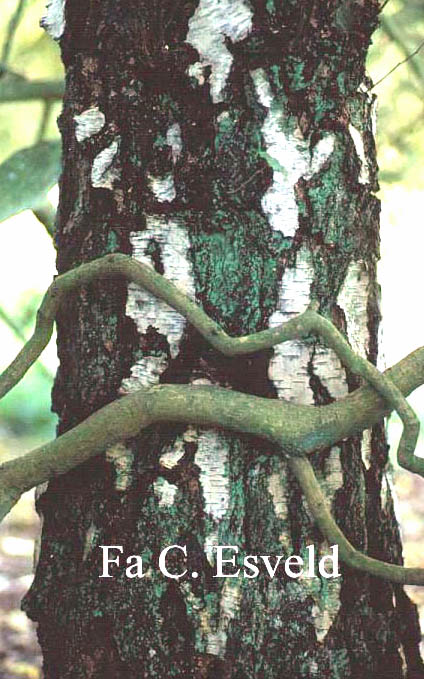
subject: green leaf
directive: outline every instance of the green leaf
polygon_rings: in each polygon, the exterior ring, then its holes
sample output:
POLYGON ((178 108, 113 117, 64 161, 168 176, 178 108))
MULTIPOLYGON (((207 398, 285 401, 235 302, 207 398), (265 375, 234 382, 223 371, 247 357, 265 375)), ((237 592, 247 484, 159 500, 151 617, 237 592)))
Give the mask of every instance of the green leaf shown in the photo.
POLYGON ((58 140, 39 143, 16 152, 0 165, 0 222, 26 209, 35 209, 39 207, 45 202, 47 192, 57 183, 61 169, 61 144, 58 140))

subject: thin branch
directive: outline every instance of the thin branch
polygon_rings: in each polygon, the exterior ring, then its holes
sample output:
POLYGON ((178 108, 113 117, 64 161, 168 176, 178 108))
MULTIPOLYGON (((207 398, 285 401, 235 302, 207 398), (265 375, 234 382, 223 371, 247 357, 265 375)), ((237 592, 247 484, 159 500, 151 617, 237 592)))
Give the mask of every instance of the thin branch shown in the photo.
POLYGON ((403 430, 398 447, 397 458, 400 465, 411 472, 424 476, 424 459, 417 457, 414 453, 418 439, 420 427, 419 420, 414 411, 398 388, 394 385, 392 381, 380 373, 374 365, 353 352, 349 344, 331 323, 316 313, 309 324, 309 330, 324 338, 327 345, 333 349, 344 365, 348 367, 355 373, 361 376, 395 409, 403 423, 403 430))
MULTIPOLYGON (((381 30, 396 44, 405 57, 405 61, 409 62, 409 66, 418 80, 421 88, 424 86, 424 75, 416 60, 413 59, 408 47, 399 33, 393 28, 392 23, 385 18, 383 16, 380 20, 381 30)), ((418 48, 418 52, 421 49, 422 45, 418 48)))
MULTIPOLYGON (((153 422, 174 421, 223 427, 235 431, 259 435, 280 445, 304 491, 313 514, 323 532, 340 546, 342 559, 355 567, 397 582, 424 584, 424 569, 405 569, 372 559, 356 551, 338 528, 325 504, 317 479, 304 455, 331 444, 353 433, 355 425, 361 431, 371 425, 380 410, 396 409, 404 425, 398 453, 399 464, 424 476, 424 460, 413 456, 419 430, 419 421, 403 395, 405 375, 400 374, 399 383, 396 387, 396 368, 388 376, 380 374, 374 366, 354 352, 338 330, 312 307, 281 326, 243 337, 230 337, 193 302, 174 285, 149 267, 124 254, 111 254, 78 267, 58 277, 49 288, 38 311, 35 333, 0 378, 0 397, 14 386, 37 358, 49 340, 59 306, 69 292, 100 278, 122 277, 142 287, 164 301, 184 316, 212 346, 228 356, 249 354, 288 340, 305 338, 313 333, 323 338, 345 365, 368 381, 375 391, 364 392, 359 402, 357 393, 326 407, 314 408, 251 396, 215 387, 211 388, 175 385, 163 385, 131 394, 103 408, 66 434, 21 458, 6 463, 0 467, 0 519, 8 512, 24 490, 64 472, 122 439, 131 437, 153 422), (369 399, 375 402, 369 409, 369 399)), ((424 350, 420 350, 412 360, 415 365, 417 354, 422 363, 424 350)))
POLYGON ((39 127, 36 134, 35 143, 38 143, 42 141, 44 137, 46 132, 53 103, 51 99, 47 99, 43 101, 43 105, 42 112, 40 120, 39 127))
POLYGON ((424 585, 424 569, 418 568, 410 568, 391 564, 369 557, 354 548, 337 525, 331 514, 326 498, 323 494, 311 464, 307 458, 291 458, 288 463, 299 483, 306 498, 309 507, 320 530, 330 543, 339 545, 339 555, 342 561, 351 567, 397 583, 413 585, 424 585))
POLYGON ((244 355, 270 348, 287 340, 302 339, 314 333, 323 338, 328 346, 333 349, 344 364, 371 384, 397 412, 404 426, 398 449, 399 465, 424 476, 424 460, 413 456, 419 432, 419 421, 411 407, 394 384, 380 373, 371 363, 354 353, 347 342, 334 326, 311 308, 280 326, 242 337, 231 337, 198 306, 185 295, 173 284, 148 266, 122 254, 110 254, 74 269, 58 277, 48 290, 38 311, 35 331, 26 345, 0 378, 0 398, 16 384, 38 357, 50 339, 58 308, 64 296, 69 292, 100 278, 104 279, 122 276, 128 281, 140 286, 168 304, 186 318, 213 347, 227 356, 244 355))
POLYGON ((37 219, 42 223, 50 237, 53 238, 55 229, 55 225, 56 211, 49 201, 47 199, 44 204, 33 210, 33 212, 37 219))
MULTIPOLYGON (((26 337, 22 330, 10 316, 6 313, 2 307, 0 307, 0 318, 12 331, 15 335, 22 343, 26 343, 26 337)), ((36 364, 41 373, 50 381, 54 380, 53 379, 53 375, 45 365, 41 361, 36 364)))
POLYGON ((18 6, 10 19, 1 57, 2 67, 6 67, 8 62, 13 41, 15 34, 22 16, 26 0, 19 0, 18 6))
POLYGON ((385 0, 381 7, 380 6, 379 12, 381 13, 384 9, 390 0, 385 0))
POLYGON ((62 80, 36 80, 32 81, 13 75, 7 74, 0 79, 0 103, 41 99, 44 100, 59 100, 63 98, 64 90, 64 84, 62 80))
MULTIPOLYGON (((395 65, 395 66, 376 82, 372 86, 370 90, 374 89, 378 85, 382 82, 401 66, 406 63, 410 61, 414 65, 413 69, 415 73, 420 80, 421 84, 423 83, 423 77, 419 69, 415 66, 415 62, 411 61, 415 55, 416 56, 424 46, 424 39, 412 53, 407 53, 406 57, 401 61, 395 65)), ((389 29, 386 21, 384 30, 387 32, 390 30, 391 32, 390 34, 397 43, 401 45, 399 39, 394 37, 393 30, 389 29)), ((406 48, 402 45, 402 48, 405 53, 406 48)))
MULTIPOLYGON (((13 470, 13 486, 22 488, 21 492, 61 474, 120 440, 133 436, 150 424, 161 422, 193 423, 198 425, 213 426, 262 437, 280 445, 286 455, 308 455, 320 449, 330 447, 341 440, 372 426, 391 411, 386 402, 369 386, 362 387, 351 394, 327 406, 308 406, 250 395, 215 386, 177 385, 158 385, 129 394, 102 408, 67 433, 20 458, 4 463, 0 468, 2 475, 6 468, 13 470), (81 440, 84 450, 77 451, 81 440), (104 429, 104 422, 110 422, 110 427, 104 429)), ((424 382, 424 347, 412 353, 385 373, 406 396, 424 382)))
MULTIPOLYGON (((262 398, 218 387, 178 385, 160 385, 132 393, 102 408, 65 434, 19 458, 4 463, 0 467, 0 520, 8 513, 23 492, 68 471, 120 441, 135 436, 144 428, 156 422, 177 422, 218 427, 263 437, 281 446, 284 452, 295 449, 299 452, 310 450, 315 436, 315 449, 334 444, 341 439, 371 426, 388 412, 387 405, 370 387, 363 387, 354 393, 328 406, 298 406, 288 402, 262 398), (320 443, 320 433, 325 423, 325 435, 320 443)), ((302 456, 289 457, 289 462, 304 492, 312 512, 325 536, 341 547, 341 558, 352 566, 396 582, 401 581, 410 584, 424 584, 424 570, 408 569, 400 581, 398 566, 377 562, 384 567, 377 573, 373 563, 371 571, 367 556, 363 561, 358 560, 359 551, 352 561, 349 549, 344 549, 346 539, 335 525, 331 515, 322 517, 323 508, 317 489, 319 485, 312 469, 308 469, 302 456)), ((407 394, 424 381, 424 348, 420 348, 388 371, 391 380, 407 394)))

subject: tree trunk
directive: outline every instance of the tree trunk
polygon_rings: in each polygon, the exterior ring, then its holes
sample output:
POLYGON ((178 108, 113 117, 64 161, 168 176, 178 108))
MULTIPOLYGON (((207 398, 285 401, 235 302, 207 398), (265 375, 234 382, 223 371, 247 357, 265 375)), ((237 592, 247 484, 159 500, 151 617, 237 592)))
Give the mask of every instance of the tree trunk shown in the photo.
MULTIPOLYGON (((78 2, 53 0, 44 23, 61 45, 67 75, 64 108, 59 121, 64 153, 57 235, 59 273, 109 252, 121 251, 150 264, 194 299, 232 335, 248 334, 286 321, 313 301, 347 336, 354 350, 376 363, 379 316, 377 281, 379 209, 372 119, 373 99, 365 73, 365 55, 379 14, 376 0, 315 3, 309 0, 194 0, 190 3, 132 0, 78 2)), ((151 428, 49 484, 36 505, 44 520, 41 551, 34 583, 23 604, 29 616, 38 622, 46 679, 153 677, 259 679, 326 677, 424 677, 418 651, 419 631, 415 609, 401 588, 341 566, 342 577, 287 577, 281 567, 272 579, 263 570, 258 578, 215 578, 213 545, 236 545, 242 555, 307 555, 307 545, 315 545, 316 560, 331 551, 317 529, 279 449, 252 437, 170 423, 151 428), (142 555, 146 577, 128 579, 122 567, 110 566, 111 578, 102 578, 102 545, 122 545, 125 556, 142 555), (186 544, 189 558, 176 550, 167 567, 173 572, 189 571, 181 580, 165 578, 156 565, 162 548, 186 544)), ((58 319, 59 368, 52 404, 60 419, 61 434, 122 393, 157 383, 205 383, 296 403, 326 405, 360 384, 318 340, 286 342, 273 350, 231 360, 218 354, 174 311, 145 292, 117 281, 93 285, 72 296, 58 319)), ((382 425, 315 455, 314 464, 339 525, 356 547, 378 558, 402 564, 401 547, 386 470, 387 448, 382 425)))

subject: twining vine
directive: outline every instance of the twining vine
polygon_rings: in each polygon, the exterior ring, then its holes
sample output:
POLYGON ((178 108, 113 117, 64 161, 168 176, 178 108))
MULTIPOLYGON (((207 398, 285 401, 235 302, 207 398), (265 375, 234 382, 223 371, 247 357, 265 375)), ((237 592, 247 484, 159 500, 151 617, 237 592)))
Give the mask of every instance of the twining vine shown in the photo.
POLYGON ((371 363, 356 354, 333 324, 319 314, 314 303, 303 313, 280 326, 242 337, 231 337, 198 306, 169 281, 149 267, 124 254, 110 254, 74 269, 57 277, 47 291, 38 312, 34 333, 15 359, 0 377, 0 398, 10 391, 22 378, 49 342, 58 310, 68 293, 99 279, 122 277, 160 298, 187 319, 214 348, 227 356, 248 354, 272 347, 287 340, 304 339, 313 334, 321 337, 351 371, 363 377, 369 384, 346 397, 327 406, 315 407, 262 398, 221 388, 189 385, 161 385, 143 389, 123 397, 99 410, 69 432, 21 457, 0 465, 0 521, 8 513, 23 492, 69 470, 118 442, 136 435, 144 428, 156 422, 180 422, 219 427, 261 436, 278 444, 301 487, 319 529, 330 542, 338 545, 341 559, 349 566, 398 583, 424 585, 424 569, 393 565, 368 557, 353 547, 336 524, 307 456, 370 426, 392 410, 396 410, 403 423, 403 431, 397 453, 399 465, 424 477, 424 460, 414 455, 419 432, 419 421, 404 396, 424 381, 424 348, 419 349, 385 374, 380 373, 371 363))

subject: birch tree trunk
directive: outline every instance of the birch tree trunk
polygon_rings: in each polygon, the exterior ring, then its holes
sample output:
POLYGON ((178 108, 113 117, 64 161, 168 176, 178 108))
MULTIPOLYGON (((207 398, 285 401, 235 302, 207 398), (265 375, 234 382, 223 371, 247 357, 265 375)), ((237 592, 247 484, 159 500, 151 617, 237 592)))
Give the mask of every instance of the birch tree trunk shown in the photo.
MULTIPOLYGON (((374 102, 365 73, 365 55, 379 14, 376 0, 329 2, 283 0, 103 1, 52 0, 44 24, 61 45, 67 75, 64 108, 59 121, 64 153, 57 236, 59 273, 108 252, 121 251, 150 264, 198 302, 232 335, 251 333, 284 322, 318 299, 321 311, 345 333, 355 351, 376 363, 379 314, 377 281, 379 210, 372 117, 374 102)), ((39 497, 37 507, 44 520, 41 551, 34 583, 23 604, 29 616, 38 622, 47 679, 154 677, 260 679, 327 677, 422 677, 416 611, 401 588, 341 566, 341 578, 287 578, 281 569, 275 578, 214 578, 213 545, 237 545, 243 555, 307 555, 306 547, 314 544, 317 558, 330 553, 278 449, 258 439, 173 423, 152 427, 55 481, 39 497), (123 568, 110 568, 114 578, 101 579, 101 545, 123 545, 124 555, 142 554, 147 577, 128 579, 123 568), (160 550, 172 544, 187 545, 187 564, 181 553, 168 567, 189 572, 182 580, 166 579, 156 566, 160 550)), ((58 320, 58 348, 61 361, 52 399, 61 434, 122 393, 161 382, 221 385, 247 393, 324 406, 357 387, 359 383, 319 341, 287 342, 274 350, 231 360, 218 354, 174 311, 147 293, 123 284, 101 283, 74 294, 58 320)), ((340 526, 354 545, 378 558, 402 564, 401 546, 387 473, 387 447, 382 424, 315 456, 315 466, 340 526)))

